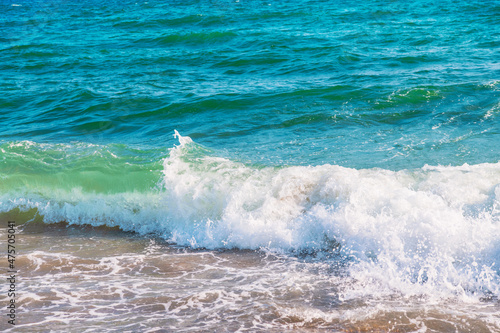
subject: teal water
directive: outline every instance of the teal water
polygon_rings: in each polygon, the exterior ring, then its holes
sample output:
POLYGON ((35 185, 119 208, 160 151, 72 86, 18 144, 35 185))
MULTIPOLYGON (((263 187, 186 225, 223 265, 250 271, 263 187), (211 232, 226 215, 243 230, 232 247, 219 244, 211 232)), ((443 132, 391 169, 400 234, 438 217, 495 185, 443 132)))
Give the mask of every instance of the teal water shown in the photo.
POLYGON ((379 167, 393 169, 420 167, 426 165, 498 162, 499 106, 499 5, 497 1, 443 1, 436 3, 429 1, 404 2, 302 1, 297 3, 256 1, 78 2, 45 1, 29 2, 2 1, 1 72, 2 140, 7 141, 119 143, 164 148, 173 146, 172 134, 174 129, 211 148, 225 150, 236 156, 269 165, 317 165, 327 163, 359 168, 379 167))
MULTIPOLYGON (((321 263, 333 268, 344 289, 344 300, 370 299, 385 304, 380 313, 388 313, 417 297, 419 310, 435 303, 448 310, 442 322, 460 322, 462 317, 487 326, 481 331, 500 331, 498 312, 500 287, 500 2, 496 1, 256 1, 104 1, 0 0, 0 218, 33 223, 115 227, 146 237, 153 236, 186 249, 276 251, 293 261, 307 253, 306 264, 321 263), (473 309, 458 315, 449 315, 465 304, 473 309), (392 299, 403 300, 392 306, 392 299)), ((420 325, 418 313, 412 330, 426 331, 431 320, 420 325)), ((311 324, 310 328, 347 327, 347 318, 332 326, 311 324)), ((281 329, 274 322, 259 329, 281 329)), ((452 326, 459 331, 467 331, 466 326, 452 326)))

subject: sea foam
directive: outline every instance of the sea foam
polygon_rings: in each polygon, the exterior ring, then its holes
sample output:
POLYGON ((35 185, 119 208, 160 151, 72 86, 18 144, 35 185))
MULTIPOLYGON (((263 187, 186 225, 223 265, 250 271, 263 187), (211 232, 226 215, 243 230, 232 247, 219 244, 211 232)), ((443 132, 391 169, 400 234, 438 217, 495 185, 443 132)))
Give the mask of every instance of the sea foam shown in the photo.
POLYGON ((171 148, 163 163, 163 171, 158 188, 147 192, 97 193, 75 189, 70 191, 53 189, 45 193, 4 193, 0 198, 1 212, 11 212, 16 209, 23 211, 34 209, 45 223, 64 221, 68 223, 115 226, 142 234, 154 234, 181 245, 199 248, 269 249, 294 253, 298 251, 333 254, 333 261, 341 262, 356 281, 378 281, 377 292, 414 289, 415 293, 436 293, 440 291, 447 295, 499 297, 500 291, 499 267, 500 251, 500 163, 456 166, 427 166, 416 170, 354 169, 334 165, 269 167, 249 165, 221 157, 176 132, 180 144, 171 148))

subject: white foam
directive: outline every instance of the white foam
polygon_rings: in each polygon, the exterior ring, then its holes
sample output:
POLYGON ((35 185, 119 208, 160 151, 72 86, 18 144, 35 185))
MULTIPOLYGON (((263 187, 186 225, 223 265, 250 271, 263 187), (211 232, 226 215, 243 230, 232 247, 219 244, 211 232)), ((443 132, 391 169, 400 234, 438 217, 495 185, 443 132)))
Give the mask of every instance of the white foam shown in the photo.
MULTIPOLYGON (((175 131, 180 144, 171 149, 163 164, 162 190, 157 192, 106 194, 88 193, 76 188, 69 192, 53 189, 46 193, 8 193, 0 197, 0 211, 9 211, 17 207, 23 210, 36 208, 46 223, 65 221, 72 224, 109 225, 140 233, 155 233, 179 244, 195 247, 256 249, 269 248, 291 251, 299 249, 318 250, 332 250, 340 256, 336 259, 350 263, 349 274, 363 285, 355 289, 360 293, 390 293, 396 290, 409 294, 457 295, 465 299, 474 293, 500 295, 499 269, 500 255, 500 163, 457 166, 429 166, 416 170, 391 171, 382 169, 357 170, 333 165, 303 167, 295 166, 278 168, 254 167, 217 156, 175 131), (376 281, 373 290, 366 287, 367 281, 376 281)), ((345 297, 357 297, 354 292, 345 297)))
POLYGON ((387 284, 387 290, 414 288, 414 293, 436 291, 436 285, 446 294, 469 295, 469 291, 499 293, 498 269, 500 234, 500 164, 465 165, 457 167, 425 167, 420 170, 395 172, 381 169, 358 170, 329 165, 310 167, 265 168, 256 169, 225 159, 207 156, 190 159, 185 157, 197 149, 194 143, 188 142, 173 149, 164 164, 165 199, 171 209, 175 227, 173 234, 174 241, 191 246, 252 248, 275 247, 289 250, 295 248, 319 248, 328 245, 325 238, 338 241, 343 247, 343 253, 357 262, 351 272, 364 282, 374 278, 387 284))

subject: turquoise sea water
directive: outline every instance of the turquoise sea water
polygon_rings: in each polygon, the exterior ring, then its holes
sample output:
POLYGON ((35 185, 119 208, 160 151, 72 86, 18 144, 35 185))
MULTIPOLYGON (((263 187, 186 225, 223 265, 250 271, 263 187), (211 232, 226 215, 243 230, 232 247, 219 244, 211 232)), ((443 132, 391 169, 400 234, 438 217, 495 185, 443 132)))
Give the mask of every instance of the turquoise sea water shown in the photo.
MULTIPOLYGON (((279 253, 286 260, 303 260, 303 266, 277 269, 283 275, 301 272, 301 290, 311 289, 313 301, 306 315, 294 314, 286 320, 259 318, 239 330, 328 329, 345 330, 358 320, 357 330, 370 329, 374 315, 387 325, 382 330, 407 331, 500 331, 499 302, 500 284, 500 2, 496 1, 208 1, 0 1, 0 218, 30 224, 114 227, 146 238, 154 237, 189 251, 250 251, 279 253), (333 302, 318 295, 318 264, 326 279, 334 279, 343 296, 333 302), (402 312, 409 313, 407 326, 389 325, 402 312), (426 317, 428 308, 436 305, 445 312, 426 317), (432 328, 433 320, 451 324, 432 328)), ((185 330, 214 329, 189 320, 185 330)), ((268 263, 254 267, 268 277, 268 263)), ((268 303, 255 298, 259 314, 268 303)), ((269 284, 267 292, 280 294, 283 290, 269 284)), ((58 330, 49 324, 38 328, 58 330)), ((115 321, 113 329, 126 327, 115 321)), ((219 313, 219 304, 208 310, 219 313)))
POLYGON ((104 145, 120 143, 165 149, 175 144, 172 135, 174 128, 203 145, 268 165, 315 165, 327 163, 360 168, 379 167, 393 169, 420 167, 426 164, 456 165, 498 161, 498 141, 499 5, 497 1, 415 1, 410 4, 398 1, 318 1, 280 2, 242 1, 90 2, 60 1, 14 2, 2 1, 2 129, 1 138, 6 142, 27 140, 48 143, 87 142, 104 145))

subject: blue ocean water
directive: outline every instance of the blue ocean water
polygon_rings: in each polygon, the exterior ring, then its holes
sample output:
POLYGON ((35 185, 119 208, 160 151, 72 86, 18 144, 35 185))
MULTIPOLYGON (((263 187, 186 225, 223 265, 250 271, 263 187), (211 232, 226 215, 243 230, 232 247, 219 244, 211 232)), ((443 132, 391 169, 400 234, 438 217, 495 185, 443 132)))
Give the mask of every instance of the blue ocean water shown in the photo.
POLYGON ((300 1, 295 3, 251 1, 154 1, 148 2, 2 1, 2 12, 2 140, 7 141, 120 143, 164 148, 173 146, 173 129, 203 145, 267 165, 316 165, 328 163, 360 168, 378 167, 396 169, 420 167, 426 165, 498 162, 499 5, 497 1, 417 1, 410 3, 395 1, 300 1))
MULTIPOLYGON (((380 312, 400 311, 387 300, 401 297, 403 305, 418 295, 417 311, 432 303, 448 310, 442 322, 474 321, 482 331, 500 331, 499 304, 500 278, 500 1, 492 1, 266 1, 248 0, 187 1, 104 1, 0 0, 0 217, 33 223, 106 226, 158 238, 191 249, 277 251, 292 261, 305 253, 314 257, 308 264, 322 262, 343 277, 344 300, 372 299, 388 306, 380 312), (473 310, 453 317, 449 298, 473 310)), ((311 328, 346 327, 348 321, 323 319, 322 324, 311 328)), ((429 323, 419 324, 410 329, 425 331, 429 323)), ((275 321, 259 329, 279 329, 275 321)), ((468 331, 467 326, 453 326, 460 331, 468 331)))

